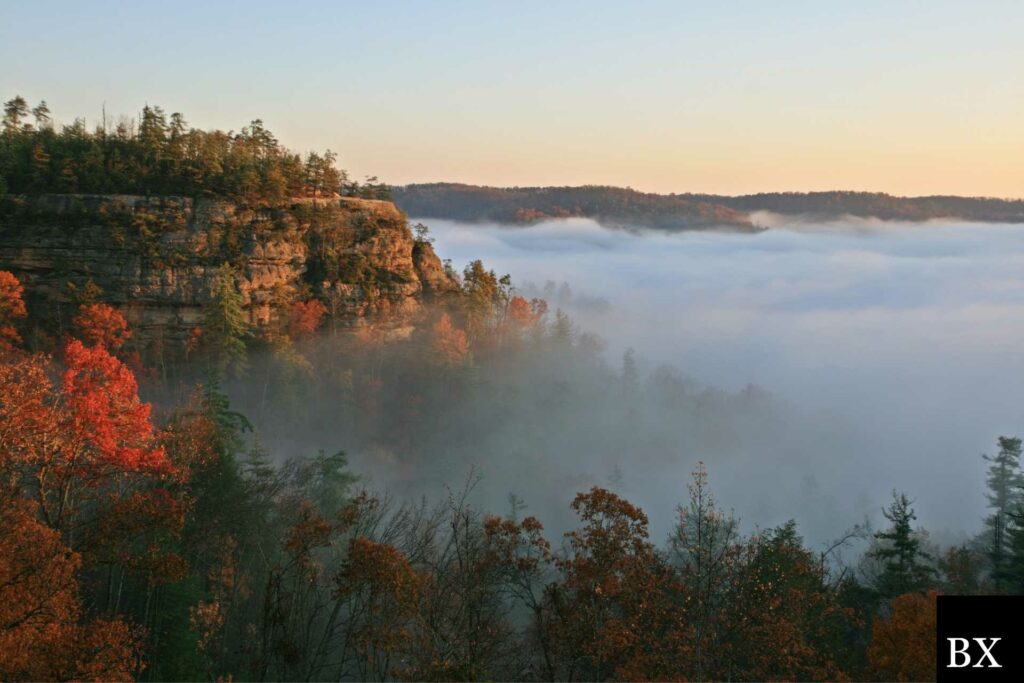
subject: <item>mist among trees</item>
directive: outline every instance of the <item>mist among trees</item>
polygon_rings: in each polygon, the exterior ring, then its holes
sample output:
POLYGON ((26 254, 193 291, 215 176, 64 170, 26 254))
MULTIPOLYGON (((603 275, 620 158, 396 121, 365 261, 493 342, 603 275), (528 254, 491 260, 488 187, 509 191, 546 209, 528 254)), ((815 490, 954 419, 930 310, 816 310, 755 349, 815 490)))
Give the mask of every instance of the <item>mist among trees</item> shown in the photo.
MULTIPOLYGON (((743 519, 715 485, 728 474, 748 480, 748 492, 788 500, 831 452, 848 443, 841 420, 822 419, 754 385, 735 391, 720 390, 631 349, 616 354, 561 307, 609 313, 608 301, 554 286, 523 286, 474 258, 460 270, 447 263, 452 286, 424 308, 416 326, 398 339, 385 319, 350 326, 315 295, 283 302, 268 323, 256 328, 246 314, 235 265, 220 264, 201 324, 173 367, 155 368, 133 343, 133 329, 95 286, 77 291, 69 327, 45 338, 24 334, 31 311, 21 281, 0 270, 0 674, 6 679, 283 680, 606 680, 927 679, 934 675, 937 594, 1024 593, 1024 496, 1020 438, 994 434, 990 458, 967 454, 987 476, 984 488, 962 492, 988 502, 987 520, 963 520, 963 542, 950 543, 920 526, 916 490, 897 487, 871 518, 843 517, 826 498, 811 507, 793 504, 791 520, 743 519), (647 499, 668 496, 669 508, 649 517, 647 499), (787 485, 761 477, 766 466, 786 473, 787 485)), ((17 98, 8 103, 0 159, 7 193, 118 192, 209 194, 257 204, 351 190, 327 154, 300 160, 254 123, 237 135, 186 129, 182 120, 147 107, 139 124, 87 132, 78 123, 55 132, 43 107, 32 113, 17 98)), ((433 239, 428 228, 413 231, 420 248, 433 239)))
POLYGON ((798 521, 748 531, 713 494, 714 469, 698 464, 663 537, 652 535, 648 515, 615 491, 617 482, 578 486, 564 533, 551 533, 530 507, 528 490, 483 506, 473 501, 482 473, 449 483, 448 494, 421 499, 368 489, 335 445, 295 454, 269 445, 286 422, 297 432, 312 429, 317 419, 351 420, 342 432, 389 445, 388 467, 444 471, 445 462, 416 462, 417 443, 431 433, 443 441, 461 401, 491 401, 473 417, 491 416, 480 430, 499 429, 505 385, 494 378, 511 367, 551 381, 539 391, 539 411, 600 388, 582 383, 600 376, 621 406, 625 449, 649 407, 638 394, 660 390, 659 402, 698 402, 707 414, 734 415, 765 398, 696 393, 668 369, 643 379, 629 356, 616 371, 603 366, 599 344, 564 315, 517 296, 510 283, 473 262, 461 276, 461 287, 416 340, 403 346, 323 332, 321 311, 299 311, 286 332, 295 344, 287 354, 248 354, 227 341, 246 332, 231 323, 231 294, 225 293, 209 324, 215 338, 194 360, 207 379, 169 405, 163 388, 128 368, 130 331, 116 312, 101 304, 84 305, 61 352, 53 357, 21 348, 17 326, 26 313, 18 281, 2 275, 3 385, 0 426, 5 486, 0 561, 4 610, 0 667, 10 678, 122 677, 136 675, 156 680, 228 677, 265 680, 328 679, 760 679, 911 678, 931 676, 935 592, 1020 592, 1024 562, 1018 438, 1003 438, 990 461, 991 528, 963 547, 937 547, 916 523, 912 496, 896 491, 879 528, 837 529, 834 543, 810 548, 801 537, 798 521), (260 400, 239 413, 223 389, 244 382, 263 388, 260 400), (158 409, 140 399, 140 392, 162 397, 158 409))

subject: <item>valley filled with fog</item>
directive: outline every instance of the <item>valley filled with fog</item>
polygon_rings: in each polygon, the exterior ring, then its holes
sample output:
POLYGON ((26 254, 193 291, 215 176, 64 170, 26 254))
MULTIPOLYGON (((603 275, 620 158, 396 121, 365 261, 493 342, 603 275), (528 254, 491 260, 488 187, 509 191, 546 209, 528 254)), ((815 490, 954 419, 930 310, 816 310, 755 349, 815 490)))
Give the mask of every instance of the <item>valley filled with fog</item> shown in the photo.
MULTIPOLYGON (((528 227, 428 221, 438 252, 458 266, 478 257, 500 274, 509 272, 521 295, 543 297, 570 314, 581 330, 597 333, 607 344, 606 359, 616 367, 626 349, 634 348, 641 372, 648 373, 667 363, 696 383, 741 394, 749 383, 770 394, 774 423, 764 428, 739 423, 729 427, 744 435, 725 446, 701 440, 661 445, 674 453, 660 460, 623 453, 613 476, 624 494, 659 518, 671 517, 672 506, 684 499, 688 474, 698 460, 706 460, 716 495, 750 526, 768 526, 795 517, 811 541, 821 541, 868 516, 877 523, 893 489, 905 490, 916 502, 919 520, 938 540, 955 541, 980 530, 984 509, 984 465, 980 453, 992 451, 997 436, 1018 434, 1024 424, 1024 284, 1018 276, 1024 263, 1024 233, 1020 226, 932 222, 915 224, 856 221, 811 224, 762 214, 757 221, 771 228, 757 235, 710 232, 657 233, 609 230, 586 218, 547 222, 528 227)), ((559 456, 587 471, 586 454, 567 452, 559 456)), ((566 433, 584 430, 595 416, 581 415, 579 424, 563 423, 566 433)), ((529 501, 531 491, 517 491, 529 501)))

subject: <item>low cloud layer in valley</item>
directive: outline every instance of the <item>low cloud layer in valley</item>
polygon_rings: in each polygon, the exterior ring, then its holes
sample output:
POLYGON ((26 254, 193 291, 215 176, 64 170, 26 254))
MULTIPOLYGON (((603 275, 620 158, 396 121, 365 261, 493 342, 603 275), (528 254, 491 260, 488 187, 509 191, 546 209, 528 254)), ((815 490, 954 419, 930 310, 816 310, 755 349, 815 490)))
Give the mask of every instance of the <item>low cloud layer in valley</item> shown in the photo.
MULTIPOLYGON (((678 458, 659 463, 622 454, 625 494, 648 508, 654 518, 671 516, 671 506, 684 498, 688 472, 699 458, 707 461, 719 498, 748 522, 765 525, 796 517, 815 541, 877 513, 895 487, 913 496, 922 524, 947 537, 978 530, 984 512, 982 451, 991 451, 998 434, 1018 434, 1024 427, 1024 231, 1021 226, 938 223, 890 224, 879 222, 801 223, 763 215, 774 227, 756 235, 703 232, 672 234, 607 230, 590 220, 577 219, 520 227, 428 221, 439 252, 459 265, 477 257, 501 273, 509 272, 525 292, 557 291, 578 326, 607 340, 610 363, 631 346, 647 371, 667 362, 700 382, 736 392, 751 382, 776 396, 785 424, 759 430, 737 425, 745 452, 728 457, 700 444, 680 445, 678 458)), ((586 454, 564 453, 566 462, 576 462, 586 454)))

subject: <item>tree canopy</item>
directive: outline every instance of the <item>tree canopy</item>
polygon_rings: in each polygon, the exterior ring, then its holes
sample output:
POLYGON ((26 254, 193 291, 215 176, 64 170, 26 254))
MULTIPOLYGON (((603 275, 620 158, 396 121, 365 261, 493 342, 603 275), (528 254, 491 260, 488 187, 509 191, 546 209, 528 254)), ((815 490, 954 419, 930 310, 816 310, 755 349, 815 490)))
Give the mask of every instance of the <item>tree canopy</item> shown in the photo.
POLYGON ((105 118, 90 131, 82 117, 57 128, 45 100, 32 109, 20 95, 5 103, 0 140, 0 194, 74 193, 197 196, 225 197, 252 204, 279 205, 294 197, 330 197, 336 194, 384 198, 388 189, 372 177, 363 184, 351 181, 345 171, 336 167, 337 155, 330 150, 299 155, 283 146, 259 118, 237 131, 203 130, 189 126, 181 112, 168 115, 160 106, 145 106, 137 118, 120 117, 114 122, 105 118))

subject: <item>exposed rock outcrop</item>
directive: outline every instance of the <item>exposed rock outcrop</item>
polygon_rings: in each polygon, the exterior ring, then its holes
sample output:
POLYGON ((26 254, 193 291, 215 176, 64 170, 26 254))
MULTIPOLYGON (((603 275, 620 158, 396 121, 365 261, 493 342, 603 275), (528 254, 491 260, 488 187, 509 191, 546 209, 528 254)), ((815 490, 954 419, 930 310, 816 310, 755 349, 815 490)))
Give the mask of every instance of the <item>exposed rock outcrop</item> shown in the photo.
POLYGON ((58 335, 66 329, 77 302, 98 286, 98 298, 122 309, 133 328, 138 348, 182 349, 192 330, 201 324, 217 270, 225 263, 233 265, 253 326, 266 326, 283 314, 290 302, 317 296, 337 321, 348 325, 373 324, 407 329, 426 301, 455 287, 428 243, 416 242, 402 213, 390 202, 351 198, 298 200, 283 209, 252 208, 218 200, 172 197, 45 195, 30 198, 8 197, 0 205, 0 269, 11 270, 24 284, 34 318, 34 334, 58 335))

